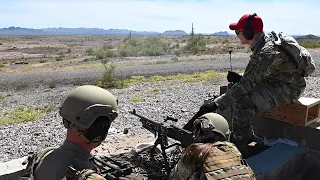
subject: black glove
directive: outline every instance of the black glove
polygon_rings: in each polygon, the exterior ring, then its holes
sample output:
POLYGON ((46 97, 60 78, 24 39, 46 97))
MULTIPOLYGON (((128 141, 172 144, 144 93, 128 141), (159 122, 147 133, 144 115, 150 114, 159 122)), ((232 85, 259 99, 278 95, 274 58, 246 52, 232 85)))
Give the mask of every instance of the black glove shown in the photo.
POLYGON ((193 130, 193 124, 195 120, 204 114, 211 112, 214 112, 218 107, 216 103, 212 102, 208 103, 206 103, 201 106, 199 110, 188 122, 183 128, 184 129, 191 131, 193 130))
POLYGON ((228 71, 227 79, 229 83, 230 82, 237 83, 241 80, 242 76, 241 75, 237 73, 232 71, 228 71))
POLYGON ((211 103, 205 104, 204 104, 200 107, 199 112, 202 112, 202 115, 206 113, 213 112, 219 107, 215 104, 217 103, 212 102, 211 103))

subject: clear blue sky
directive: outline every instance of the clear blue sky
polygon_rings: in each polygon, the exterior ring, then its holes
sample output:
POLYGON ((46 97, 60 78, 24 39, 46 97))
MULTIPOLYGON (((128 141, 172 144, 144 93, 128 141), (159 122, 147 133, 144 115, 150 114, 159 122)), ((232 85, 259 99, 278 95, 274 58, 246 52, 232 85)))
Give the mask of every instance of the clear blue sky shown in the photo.
POLYGON ((193 21, 196 33, 208 33, 227 30, 231 32, 228 27, 230 23, 237 22, 243 14, 256 12, 263 19, 266 31, 272 30, 285 32, 291 34, 313 34, 320 35, 320 22, 318 19, 320 16, 320 1, 312 0, 253 0, 0 0, 0 28, 14 26, 32 28, 61 27, 95 27, 107 29, 112 28, 119 28, 135 30, 157 31, 162 32, 166 30, 174 30, 178 29, 190 32, 193 21))

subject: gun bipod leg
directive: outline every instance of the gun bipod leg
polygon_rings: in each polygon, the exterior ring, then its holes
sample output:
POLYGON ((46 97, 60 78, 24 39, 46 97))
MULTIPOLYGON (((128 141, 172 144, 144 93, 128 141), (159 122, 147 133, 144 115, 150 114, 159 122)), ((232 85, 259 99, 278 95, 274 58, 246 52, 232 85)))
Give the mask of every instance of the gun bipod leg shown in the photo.
POLYGON ((159 138, 158 137, 154 143, 153 147, 151 148, 150 152, 154 152, 157 145, 161 144, 161 139, 159 138))
POLYGON ((170 174, 171 170, 169 163, 167 159, 166 150, 168 147, 165 146, 161 138, 159 137, 158 137, 155 142, 154 145, 150 151, 150 155, 151 154, 153 155, 150 157, 154 158, 153 153, 154 155, 154 151, 157 145, 160 144, 161 148, 161 153, 163 157, 164 161, 165 169, 167 173, 166 174, 166 178, 168 178, 170 174))

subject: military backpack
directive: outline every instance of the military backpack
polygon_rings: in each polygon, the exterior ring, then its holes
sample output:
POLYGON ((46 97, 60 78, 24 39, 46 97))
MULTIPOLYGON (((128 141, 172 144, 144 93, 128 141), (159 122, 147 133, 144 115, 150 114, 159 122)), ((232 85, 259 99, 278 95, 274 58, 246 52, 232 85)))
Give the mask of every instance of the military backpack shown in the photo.
POLYGON ((305 77, 309 76, 310 75, 315 71, 316 67, 313 59, 307 49, 300 45, 299 44, 293 37, 282 32, 278 33, 278 34, 273 31, 271 33, 273 37, 274 41, 274 44, 278 45, 282 49, 286 52, 287 52, 289 56, 291 56, 295 63, 297 68, 293 70, 289 70, 289 72, 301 72, 301 74, 305 77))

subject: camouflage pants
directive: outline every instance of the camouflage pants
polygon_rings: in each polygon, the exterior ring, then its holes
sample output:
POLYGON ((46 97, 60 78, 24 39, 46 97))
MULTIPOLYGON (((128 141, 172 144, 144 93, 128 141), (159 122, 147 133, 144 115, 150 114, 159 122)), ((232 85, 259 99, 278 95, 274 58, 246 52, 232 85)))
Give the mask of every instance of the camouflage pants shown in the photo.
POLYGON ((231 109, 232 113, 232 129, 236 136, 240 136, 244 138, 249 138, 252 136, 252 132, 254 123, 254 119, 257 114, 263 113, 267 110, 271 108, 280 106, 280 105, 293 103, 300 95, 300 91, 296 89, 291 88, 287 85, 282 83, 274 84, 265 84, 258 86, 248 93, 243 95, 239 98, 231 109))

